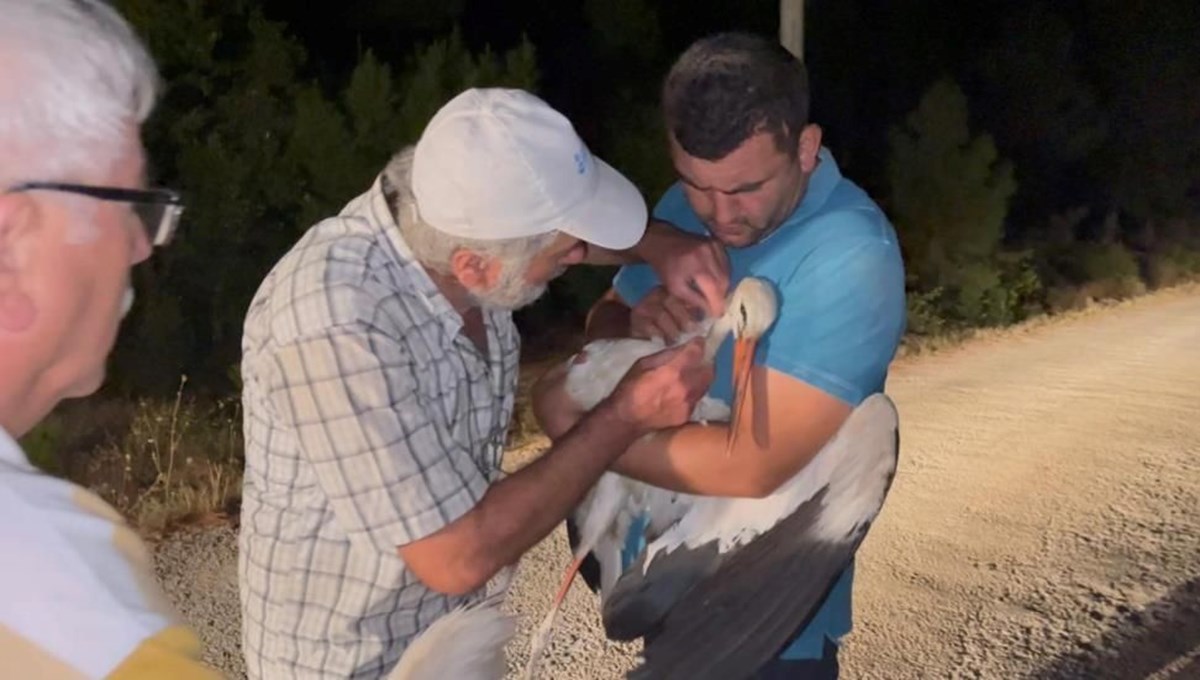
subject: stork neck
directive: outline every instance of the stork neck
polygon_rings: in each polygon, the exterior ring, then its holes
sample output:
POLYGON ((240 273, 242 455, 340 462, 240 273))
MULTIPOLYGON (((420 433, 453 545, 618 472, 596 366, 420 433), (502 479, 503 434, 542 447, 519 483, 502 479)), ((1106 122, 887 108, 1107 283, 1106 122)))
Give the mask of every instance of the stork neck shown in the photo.
POLYGON ((705 339, 704 358, 706 362, 711 362, 725 338, 732 330, 732 320, 728 313, 716 319, 709 329, 705 339))

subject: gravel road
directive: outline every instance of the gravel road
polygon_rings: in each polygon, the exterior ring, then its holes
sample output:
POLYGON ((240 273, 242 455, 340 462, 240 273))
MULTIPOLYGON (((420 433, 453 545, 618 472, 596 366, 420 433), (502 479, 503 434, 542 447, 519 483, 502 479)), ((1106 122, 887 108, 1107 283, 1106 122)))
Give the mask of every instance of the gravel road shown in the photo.
MULTIPOLYGON (((936 354, 903 359, 896 363, 888 388, 902 415, 901 468, 887 506, 859 554, 855 600, 856 626, 842 653, 843 677, 909 680, 932 678, 1200 678, 1200 288, 1174 290, 1069 318, 1002 332, 936 354)), ((235 534, 227 527, 177 533, 156 548, 159 572, 170 594, 205 641, 209 660, 234 677, 242 677, 238 646, 235 534)), ((596 622, 594 599, 582 584, 573 588, 548 664, 546 678, 618 678, 631 664, 638 647, 606 642, 596 622)), ((514 671, 524 663, 527 633, 545 611, 568 557, 561 528, 524 559, 509 607, 525 616, 509 657, 514 671)))

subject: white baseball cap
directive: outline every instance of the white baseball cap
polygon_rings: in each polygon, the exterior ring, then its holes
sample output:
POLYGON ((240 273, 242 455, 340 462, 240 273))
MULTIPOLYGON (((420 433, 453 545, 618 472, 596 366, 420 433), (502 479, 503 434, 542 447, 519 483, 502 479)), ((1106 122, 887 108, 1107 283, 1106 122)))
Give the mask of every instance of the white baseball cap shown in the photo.
POLYGON ((412 170, 412 187, 420 217, 432 227, 451 235, 483 240, 529 237, 557 230, 604 248, 621 251, 637 244, 644 232, 649 212, 641 195, 631 182, 605 162, 593 157, 568 120, 539 98, 521 89, 468 89, 443 106, 429 122, 415 148, 412 170))

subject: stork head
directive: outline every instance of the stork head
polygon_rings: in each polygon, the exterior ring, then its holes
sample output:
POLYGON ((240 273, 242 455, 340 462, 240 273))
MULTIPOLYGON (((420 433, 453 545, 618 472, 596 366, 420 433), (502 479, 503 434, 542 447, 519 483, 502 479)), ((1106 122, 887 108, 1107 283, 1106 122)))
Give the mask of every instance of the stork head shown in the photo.
POLYGON ((747 277, 740 282, 731 295, 727 304, 726 317, 734 339, 733 360, 733 398, 734 404, 727 443, 727 455, 732 451, 740 422, 754 356, 759 340, 773 324, 777 316, 777 298, 771 286, 762 279, 747 277))
POLYGON ((772 287, 762 279, 747 277, 740 282, 730 296, 727 305, 726 314, 730 316, 732 332, 735 339, 759 339, 771 326, 777 317, 777 299, 772 287))

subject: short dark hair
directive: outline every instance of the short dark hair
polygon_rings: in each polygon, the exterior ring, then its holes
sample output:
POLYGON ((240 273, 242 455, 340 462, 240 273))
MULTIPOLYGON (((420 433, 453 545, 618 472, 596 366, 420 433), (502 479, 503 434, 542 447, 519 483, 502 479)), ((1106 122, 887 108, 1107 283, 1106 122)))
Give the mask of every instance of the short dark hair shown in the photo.
POLYGON ((778 42, 750 33, 728 32, 710 36, 697 41, 678 58, 665 79, 662 92, 663 115, 669 132, 687 154, 706 160, 719 160, 738 147, 752 135, 764 131, 771 133, 779 151, 796 154, 800 132, 809 121, 809 93, 807 73, 803 64, 778 42))

